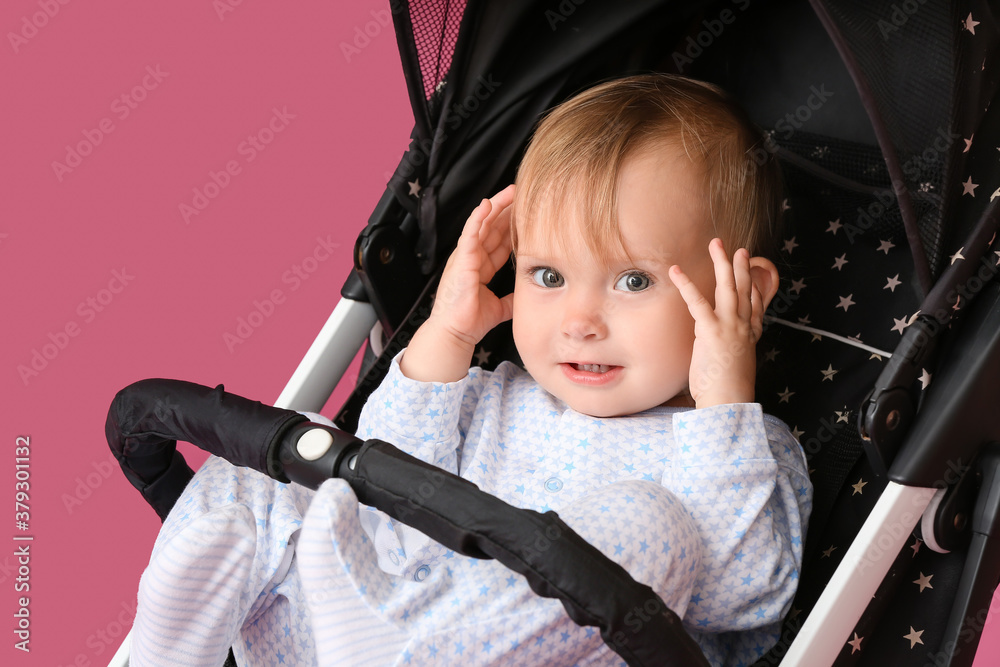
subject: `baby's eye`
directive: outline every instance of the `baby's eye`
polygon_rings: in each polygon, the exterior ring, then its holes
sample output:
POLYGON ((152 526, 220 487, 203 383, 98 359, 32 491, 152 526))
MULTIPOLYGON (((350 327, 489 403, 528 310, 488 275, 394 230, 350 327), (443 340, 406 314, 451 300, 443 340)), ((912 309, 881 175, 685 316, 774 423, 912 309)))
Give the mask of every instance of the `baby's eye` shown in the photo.
POLYGON ((564 283, 563 277, 556 271, 550 268, 538 268, 532 271, 532 278, 535 283, 543 287, 552 288, 561 287, 564 283))
POLYGON ((631 292, 639 292, 648 288, 652 284, 649 276, 641 272, 629 272, 622 276, 615 285, 615 289, 631 292))

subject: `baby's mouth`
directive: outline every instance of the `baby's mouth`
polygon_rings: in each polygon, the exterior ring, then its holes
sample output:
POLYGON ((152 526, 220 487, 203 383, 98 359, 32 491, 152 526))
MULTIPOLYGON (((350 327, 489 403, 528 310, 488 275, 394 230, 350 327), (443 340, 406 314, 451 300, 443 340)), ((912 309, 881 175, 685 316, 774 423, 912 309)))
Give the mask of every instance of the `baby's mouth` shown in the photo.
POLYGON ((617 365, 594 363, 564 362, 560 366, 567 379, 573 384, 585 387, 598 387, 609 386, 615 383, 621 378, 624 367, 617 365))
POLYGON ((584 371, 594 373, 605 373, 610 370, 612 366, 601 364, 582 364, 572 363, 570 364, 576 371, 584 371))

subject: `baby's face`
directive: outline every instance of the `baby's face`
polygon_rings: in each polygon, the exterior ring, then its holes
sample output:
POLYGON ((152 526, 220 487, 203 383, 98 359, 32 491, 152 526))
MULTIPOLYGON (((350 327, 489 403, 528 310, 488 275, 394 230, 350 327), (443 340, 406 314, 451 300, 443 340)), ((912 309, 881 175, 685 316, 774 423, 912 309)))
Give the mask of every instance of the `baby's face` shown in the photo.
POLYGON ((631 258, 618 257, 608 266, 594 256, 581 236, 575 207, 542 207, 527 237, 519 227, 513 311, 514 341, 526 369, 542 387, 578 412, 598 417, 633 414, 677 399, 687 389, 695 325, 686 305, 666 273, 671 265, 678 264, 710 301, 714 298, 714 270, 707 246, 712 237, 704 188, 698 170, 686 159, 663 149, 642 152, 628 159, 623 166, 618 195, 620 229, 631 258), (554 236, 540 230, 556 229, 554 236))

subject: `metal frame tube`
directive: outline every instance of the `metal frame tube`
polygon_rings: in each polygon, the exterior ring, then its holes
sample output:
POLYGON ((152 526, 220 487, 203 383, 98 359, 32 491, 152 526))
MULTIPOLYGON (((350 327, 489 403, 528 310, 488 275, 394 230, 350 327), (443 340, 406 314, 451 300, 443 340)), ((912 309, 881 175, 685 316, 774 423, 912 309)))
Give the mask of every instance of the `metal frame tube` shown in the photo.
POLYGON ((340 300, 275 402, 275 407, 305 411, 320 412, 349 365, 366 339, 377 320, 374 310, 370 304, 344 299, 340 300))
POLYGON ((807 619, 781 663, 782 667, 819 667, 833 664, 898 554, 910 538, 913 530, 937 490, 933 488, 907 487, 890 481, 807 619))

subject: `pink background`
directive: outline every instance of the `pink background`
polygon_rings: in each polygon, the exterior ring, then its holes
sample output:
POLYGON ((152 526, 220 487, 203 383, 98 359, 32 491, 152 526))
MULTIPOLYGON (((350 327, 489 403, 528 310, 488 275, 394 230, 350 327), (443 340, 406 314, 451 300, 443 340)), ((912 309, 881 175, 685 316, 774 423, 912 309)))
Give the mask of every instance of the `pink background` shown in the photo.
MULTIPOLYGON (((107 408, 117 389, 144 377, 174 377, 226 388, 266 402, 273 402, 337 300, 351 263, 352 246, 406 145, 412 121, 391 28, 384 0, 295 3, 213 1, 60 3, 54 0, 9 0, 0 7, 3 157, 0 180, 0 277, 5 301, 0 389, 3 399, 1 497, 9 513, 0 558, 1 664, 106 665, 132 622, 136 588, 160 523, 113 463, 102 434, 107 408), (14 650, 12 615, 16 608, 14 534, 33 535, 30 580, 31 653, 14 650), (14 529, 14 444, 19 435, 31 436, 30 531, 14 529), (239 345, 223 338, 277 289, 282 295, 272 314, 239 345), (224 188, 187 222, 180 209, 233 160, 236 165, 224 188), (276 110, 289 116, 255 158, 243 142, 270 124, 276 110), (304 280, 291 277, 319 245, 336 247, 304 280), (57 173, 53 162, 67 163, 67 147, 81 145, 82 157, 57 173)), ((984 665, 1000 654, 1000 643, 989 625, 976 664, 984 665)), ((184 445, 189 461, 203 460, 184 445)))

